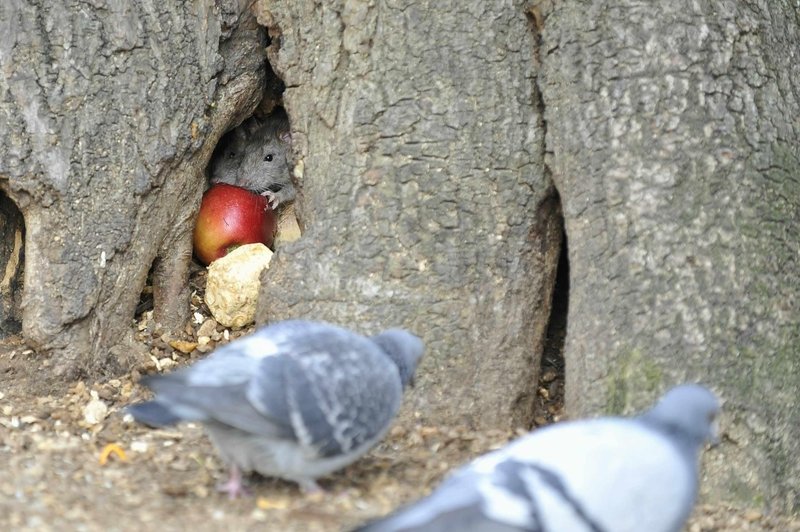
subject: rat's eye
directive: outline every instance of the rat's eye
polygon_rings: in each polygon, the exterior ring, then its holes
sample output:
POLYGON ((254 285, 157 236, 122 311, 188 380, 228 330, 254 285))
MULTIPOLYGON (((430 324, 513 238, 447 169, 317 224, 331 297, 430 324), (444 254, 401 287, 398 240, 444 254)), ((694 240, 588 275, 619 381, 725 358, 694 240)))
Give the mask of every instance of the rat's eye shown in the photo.
POLYGON ((227 154, 227 158, 230 159, 232 159, 236 157, 236 152, 234 151, 229 151, 227 154))
POLYGON ((273 161, 273 154, 268 154, 264 157, 264 161, 271 162, 273 161))

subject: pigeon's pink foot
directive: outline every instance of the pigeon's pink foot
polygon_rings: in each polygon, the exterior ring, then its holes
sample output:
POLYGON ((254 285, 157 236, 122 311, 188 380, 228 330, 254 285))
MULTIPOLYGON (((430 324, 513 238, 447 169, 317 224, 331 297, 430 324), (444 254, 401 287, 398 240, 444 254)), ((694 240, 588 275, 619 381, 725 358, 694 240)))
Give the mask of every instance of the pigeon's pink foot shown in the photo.
POLYGON ((243 484, 242 474, 238 467, 235 466, 231 466, 229 479, 225 482, 218 485, 217 487, 217 491, 227 493, 229 499, 233 500, 239 497, 251 496, 252 494, 250 490, 243 484))

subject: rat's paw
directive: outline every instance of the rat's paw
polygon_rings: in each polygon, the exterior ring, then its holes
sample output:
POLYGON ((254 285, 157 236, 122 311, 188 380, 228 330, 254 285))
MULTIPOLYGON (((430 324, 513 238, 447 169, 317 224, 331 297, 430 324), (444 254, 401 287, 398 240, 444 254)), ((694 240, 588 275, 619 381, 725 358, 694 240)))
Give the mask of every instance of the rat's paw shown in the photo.
POLYGON ((279 194, 268 190, 269 191, 262 192, 261 195, 266 197, 271 208, 275 210, 281 202, 279 194))

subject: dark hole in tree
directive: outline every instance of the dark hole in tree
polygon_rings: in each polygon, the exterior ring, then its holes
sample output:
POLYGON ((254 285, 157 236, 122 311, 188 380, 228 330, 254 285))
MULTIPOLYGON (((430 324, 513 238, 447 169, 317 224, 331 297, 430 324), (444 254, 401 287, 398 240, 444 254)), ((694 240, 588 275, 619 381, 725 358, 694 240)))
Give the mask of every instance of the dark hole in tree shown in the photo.
POLYGON ((137 318, 147 311, 153 310, 154 306, 153 287, 152 279, 153 273, 153 269, 152 266, 147 275, 147 280, 140 296, 140 300, 136 307, 134 314, 136 318, 137 318))
MULTIPOLYGON (((283 94, 286 88, 284 82, 275 72, 268 60, 264 60, 265 74, 263 89, 260 102, 249 116, 238 116, 229 126, 225 134, 220 138, 210 159, 206 172, 206 177, 210 180, 215 161, 229 157, 242 156, 235 151, 247 147, 242 145, 242 136, 249 136, 257 126, 251 122, 254 118, 257 124, 266 122, 269 116, 283 109, 283 94)), ((267 35, 266 44, 267 48, 272 44, 273 38, 267 35)), ((229 165, 223 165, 223 169, 229 165)))
POLYGON ((569 273, 568 246, 566 233, 562 232, 561 248, 552 300, 551 312, 541 359, 541 365, 535 401, 533 426, 540 426, 556 421, 563 415, 565 372, 565 366, 563 353, 566 335, 568 310, 569 288, 569 273))
POLYGON ((22 312, 21 307, 23 290, 24 268, 24 247, 25 233, 24 220, 22 214, 12 200, 5 194, 0 191, 0 339, 20 332, 22 323, 22 312))
MULTIPOLYGON (((265 76, 262 94, 259 103, 249 116, 235 115, 228 127, 226 133, 222 135, 217 144, 206 168, 206 179, 210 182, 210 173, 211 165, 216 158, 223 156, 226 150, 235 140, 235 129, 249 119, 254 117, 262 120, 277 108, 283 106, 282 96, 285 89, 285 85, 281 78, 276 74, 267 60, 264 60, 265 76)), ((137 319, 143 314, 154 309, 153 274, 158 265, 154 263, 151 267, 134 314, 137 319)), ((204 292, 205 279, 201 278, 205 272, 205 266, 193 255, 190 267, 190 275, 189 282, 192 289, 200 289, 200 293, 204 292)), ((271 37, 266 36, 265 46, 269 46, 272 41, 271 37)))

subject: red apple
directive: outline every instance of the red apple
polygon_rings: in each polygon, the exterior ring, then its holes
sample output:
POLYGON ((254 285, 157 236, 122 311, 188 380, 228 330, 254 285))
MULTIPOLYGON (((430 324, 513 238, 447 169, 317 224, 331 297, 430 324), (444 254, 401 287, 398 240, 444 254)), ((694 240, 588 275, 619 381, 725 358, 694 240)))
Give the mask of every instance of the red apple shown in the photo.
POLYGON ((277 225, 276 216, 267 202, 267 198, 242 188, 226 184, 215 184, 204 194, 194 230, 193 243, 196 256, 206 265, 223 256, 236 247, 247 244, 260 242, 271 248, 277 225))

